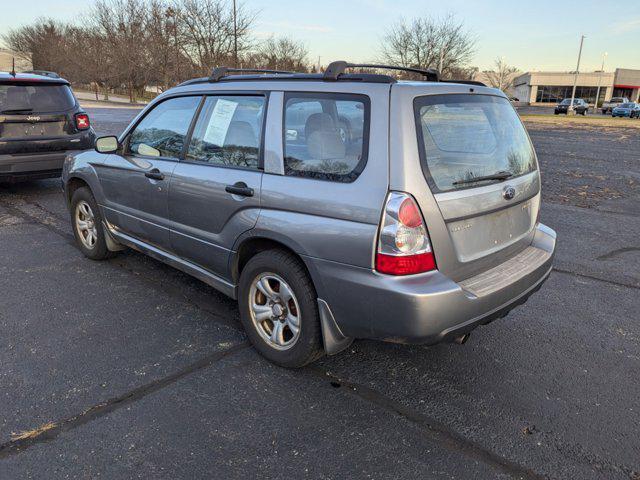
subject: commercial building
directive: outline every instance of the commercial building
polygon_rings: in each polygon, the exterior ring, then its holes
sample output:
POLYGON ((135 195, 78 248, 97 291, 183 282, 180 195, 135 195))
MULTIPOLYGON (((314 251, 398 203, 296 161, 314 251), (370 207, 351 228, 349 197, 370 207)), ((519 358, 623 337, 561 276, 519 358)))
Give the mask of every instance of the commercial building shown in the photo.
MULTIPOLYGON (((617 68, 614 72, 581 72, 577 75, 576 98, 581 98, 591 104, 595 103, 598 87, 600 87, 598 105, 614 97, 626 97, 633 101, 640 101, 640 70, 624 69, 617 68)), ((575 76, 572 72, 528 72, 516 77, 514 84, 514 95, 522 102, 533 105, 543 105, 558 102, 565 98, 571 97, 575 76)))

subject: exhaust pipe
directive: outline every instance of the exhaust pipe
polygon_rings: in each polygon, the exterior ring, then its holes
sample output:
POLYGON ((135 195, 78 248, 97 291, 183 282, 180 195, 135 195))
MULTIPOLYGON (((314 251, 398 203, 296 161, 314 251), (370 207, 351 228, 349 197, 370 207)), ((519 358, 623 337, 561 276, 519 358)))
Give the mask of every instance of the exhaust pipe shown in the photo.
POLYGON ((467 333, 460 335, 453 338, 453 342, 459 345, 464 345, 462 344, 466 343, 470 336, 470 333, 467 333))

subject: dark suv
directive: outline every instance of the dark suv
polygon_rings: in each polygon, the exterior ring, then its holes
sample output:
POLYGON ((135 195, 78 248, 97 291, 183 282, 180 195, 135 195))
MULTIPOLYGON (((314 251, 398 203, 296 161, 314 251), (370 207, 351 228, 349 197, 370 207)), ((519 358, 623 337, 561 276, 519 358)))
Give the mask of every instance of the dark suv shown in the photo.
POLYGON ((88 115, 82 110, 71 90, 68 81, 53 75, 0 73, 0 181, 54 177, 60 175, 65 155, 93 147, 96 135, 91 127, 88 115))
MULTIPOLYGON (((576 114, 586 115, 589 111, 589 106, 587 102, 579 98, 575 98, 573 101, 573 108, 576 114)), ((571 104, 571 98, 566 98, 556 105, 554 112, 555 115, 562 114, 568 114, 569 108, 571 104)))

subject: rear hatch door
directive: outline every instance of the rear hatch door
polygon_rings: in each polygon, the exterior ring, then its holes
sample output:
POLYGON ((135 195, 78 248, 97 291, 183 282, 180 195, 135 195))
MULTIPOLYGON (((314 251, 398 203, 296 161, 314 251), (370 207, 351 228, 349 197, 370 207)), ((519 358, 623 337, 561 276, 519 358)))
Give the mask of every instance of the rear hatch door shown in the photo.
POLYGON ((419 95, 403 99, 411 104, 412 132, 416 137, 406 142, 415 142, 416 150, 407 145, 404 155, 406 167, 404 183, 408 191, 416 197, 426 220, 438 268, 455 281, 463 280, 502 263, 523 250, 531 243, 539 209, 540 181, 535 153, 530 140, 516 112, 508 100, 492 89, 461 87, 459 92, 431 95, 419 95))
POLYGON ((14 154, 61 150, 74 148, 71 136, 78 133, 74 123, 74 114, 77 108, 77 103, 68 85, 62 82, 42 81, 29 81, 15 80, 0 82, 0 154, 14 154))

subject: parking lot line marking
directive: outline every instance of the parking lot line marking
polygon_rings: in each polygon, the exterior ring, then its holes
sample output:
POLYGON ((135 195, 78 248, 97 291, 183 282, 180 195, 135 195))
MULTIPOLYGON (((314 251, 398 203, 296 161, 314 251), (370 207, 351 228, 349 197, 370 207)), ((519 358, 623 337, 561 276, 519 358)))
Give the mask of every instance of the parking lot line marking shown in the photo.
POLYGON ((170 375, 136 388, 124 394, 93 406, 79 414, 53 423, 52 427, 46 429, 34 430, 34 434, 16 438, 0 445, 0 460, 24 451, 35 444, 53 440, 64 432, 69 431, 135 402, 149 395, 177 382, 183 378, 208 367, 224 359, 249 347, 249 342, 245 341, 234 345, 229 348, 212 353, 170 375))

